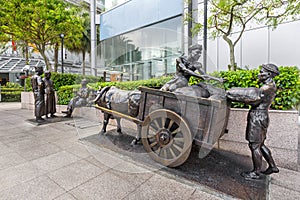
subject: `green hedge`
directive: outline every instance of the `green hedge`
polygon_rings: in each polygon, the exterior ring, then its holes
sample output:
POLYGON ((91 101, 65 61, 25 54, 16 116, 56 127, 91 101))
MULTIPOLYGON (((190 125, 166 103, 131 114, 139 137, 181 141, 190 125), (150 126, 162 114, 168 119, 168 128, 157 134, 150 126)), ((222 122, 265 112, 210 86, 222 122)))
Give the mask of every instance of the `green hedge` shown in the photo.
POLYGON ((21 93, 23 90, 22 86, 21 88, 13 88, 1 87, 1 101, 4 102, 21 102, 21 93))
MULTIPOLYGON (((274 101, 271 106, 271 109, 280 110, 286 110, 293 109, 300 105, 300 70, 296 67, 279 67, 280 75, 274 78, 278 90, 274 101)), ((221 86, 226 90, 227 90, 233 87, 259 87, 262 85, 258 81, 257 75, 258 75, 260 69, 255 69, 251 70, 226 71, 218 72, 214 72, 213 75, 219 77, 225 78, 227 81, 221 86)), ((105 82, 91 83, 87 85, 96 91, 99 87, 102 88, 106 86, 115 86, 121 89, 128 90, 132 90, 136 89, 140 86, 144 86, 158 88, 171 79, 173 77, 163 77, 159 79, 153 79, 137 81, 123 82, 105 82)), ((80 88, 80 85, 74 85, 70 86, 63 86, 59 88, 58 92, 59 100, 59 104, 67 104, 74 94, 73 90, 76 90, 80 88)), ((232 107, 241 108, 248 108, 250 106, 239 103, 232 102, 232 107)), ((191 77, 190 83, 191 85, 196 83, 200 80, 191 77)))
POLYGON ((21 93, 24 89, 20 84, 16 83, 7 82, 6 85, 7 86, 1 86, 1 101, 4 102, 21 102, 21 93))
POLYGON ((74 95, 74 90, 79 89, 80 87, 80 85, 68 85, 66 86, 61 86, 57 92, 58 100, 58 104, 63 105, 67 105, 70 100, 74 95))
MULTIPOLYGON (((122 82, 106 82, 90 83, 89 82, 88 87, 92 88, 90 89, 95 91, 106 86, 115 86, 121 89, 126 90, 134 90, 138 88, 140 86, 145 86, 154 88, 158 88, 160 87, 172 78, 173 77, 162 77, 159 79, 153 79, 136 81, 122 82)), ((75 91, 79 89, 81 85, 72 85, 68 86, 61 86, 57 92, 58 96, 58 104, 65 105, 67 105, 70 100, 74 95, 75 91)))
MULTIPOLYGON (((91 76, 86 76, 75 74, 64 74, 53 72, 51 72, 51 80, 53 81, 54 87, 54 88, 57 92, 61 86, 72 85, 76 84, 80 84, 82 80, 82 79, 86 78, 89 83, 95 83, 100 82, 103 80, 99 77, 91 76)), ((32 91, 32 89, 30 81, 30 77, 28 78, 26 78, 26 85, 27 91, 32 91)))

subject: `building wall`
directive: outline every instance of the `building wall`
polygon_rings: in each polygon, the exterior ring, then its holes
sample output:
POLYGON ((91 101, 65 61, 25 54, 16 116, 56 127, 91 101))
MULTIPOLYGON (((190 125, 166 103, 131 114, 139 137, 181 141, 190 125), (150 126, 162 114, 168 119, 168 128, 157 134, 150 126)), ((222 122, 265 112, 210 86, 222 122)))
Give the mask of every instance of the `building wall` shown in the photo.
MULTIPOLYGON (((131 41, 131 36, 135 34, 134 38, 139 38, 145 43, 141 48, 146 48, 147 42, 153 40, 155 33, 153 36, 142 33, 144 29, 164 20, 169 20, 168 17, 182 12, 182 16, 181 29, 178 29, 177 40, 173 42, 179 44, 179 49, 173 59, 181 53, 186 53, 188 46, 194 43, 203 44, 203 35, 192 36, 190 30, 191 24, 184 22, 184 14, 192 10, 192 15, 195 21, 203 22, 203 0, 191 0, 192 6, 185 1, 181 0, 145 0, 141 1, 135 0, 131 0, 112 9, 105 13, 101 17, 101 40, 105 40, 117 36, 124 36, 131 41)), ((273 63, 279 66, 300 66, 300 61, 298 58, 300 54, 300 40, 296 34, 300 32, 300 20, 281 24, 275 29, 266 26, 251 24, 251 28, 247 29, 238 43, 235 49, 235 56, 238 67, 245 68, 255 68, 264 63, 273 63)), ((229 63, 229 49, 227 44, 222 38, 208 39, 207 60, 207 72, 227 70, 229 63)), ((110 64, 101 57, 100 61, 101 65, 96 67, 103 69, 110 64)), ((166 66, 175 72, 175 67, 174 62, 168 62, 166 66)), ((140 49, 139 42, 135 42, 135 47, 140 49)), ((237 36, 238 32, 232 35, 237 36)), ((103 48, 100 53, 103 54, 103 48)), ((150 76, 144 76, 145 79, 150 76)), ((148 47, 153 48, 150 44, 148 47)), ((146 66, 140 65, 142 68, 146 66)), ((167 35, 162 37, 168 37, 167 35)), ((157 75, 161 75, 159 72, 157 75)))
MULTIPOLYGON (((279 66, 300 66, 300 61, 299 57, 300 53, 300 40, 298 34, 300 31, 300 19, 295 21, 287 22, 279 25, 275 30, 267 26, 261 25, 251 24, 251 28, 248 28, 237 45, 235 49, 236 62, 239 68, 255 68, 264 63, 273 63, 279 66)), ((230 62, 229 57, 229 48, 226 42, 221 38, 216 38, 215 40, 209 39, 207 53, 208 57, 207 62, 207 71, 210 72, 214 71, 227 70, 230 62)), ((198 9, 198 15, 193 17, 198 21, 203 22, 203 16, 201 15, 203 12, 203 0, 193 0, 193 3, 198 5, 193 6, 198 9)), ((203 35, 199 35, 195 38, 201 45, 203 42, 203 35)), ((237 35, 236 32, 233 37, 237 35)))

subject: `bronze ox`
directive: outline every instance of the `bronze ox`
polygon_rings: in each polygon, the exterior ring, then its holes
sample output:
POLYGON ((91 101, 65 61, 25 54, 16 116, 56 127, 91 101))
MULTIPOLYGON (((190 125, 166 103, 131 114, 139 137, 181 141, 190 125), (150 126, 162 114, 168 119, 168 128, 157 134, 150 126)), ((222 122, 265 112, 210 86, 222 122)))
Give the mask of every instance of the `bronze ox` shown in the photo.
MULTIPOLYGON (((94 101, 97 105, 123 114, 128 115, 132 117, 136 117, 138 115, 141 92, 139 91, 127 91, 119 89, 113 86, 107 86, 97 92, 97 95, 94 101)), ((106 129, 109 122, 109 119, 113 119, 115 118, 117 122, 117 132, 120 133, 122 132, 121 127, 121 118, 113 116, 114 115, 104 112, 104 117, 103 126, 100 132, 100 134, 102 134, 106 133, 106 129)))

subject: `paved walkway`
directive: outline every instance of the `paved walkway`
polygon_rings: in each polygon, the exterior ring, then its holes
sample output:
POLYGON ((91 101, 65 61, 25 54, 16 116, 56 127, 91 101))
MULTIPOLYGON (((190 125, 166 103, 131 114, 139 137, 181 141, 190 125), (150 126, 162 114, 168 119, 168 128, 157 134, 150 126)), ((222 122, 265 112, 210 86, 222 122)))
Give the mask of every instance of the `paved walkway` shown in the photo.
MULTIPOLYGON (((162 199, 232 199, 232 197, 218 192, 204 186, 199 186, 175 176, 166 175, 158 170, 152 170, 143 166, 107 149, 96 148, 83 142, 78 139, 97 133, 100 127, 92 123, 77 122, 78 127, 70 126, 77 123, 72 120, 46 124, 38 126, 26 119, 33 119, 33 110, 20 109, 20 103, 1 103, 0 104, 0 199, 44 199, 71 200, 78 199, 82 200, 93 199, 162 199)), ((300 199, 300 173, 280 168, 280 173, 272 176, 269 188, 269 199, 300 199)))

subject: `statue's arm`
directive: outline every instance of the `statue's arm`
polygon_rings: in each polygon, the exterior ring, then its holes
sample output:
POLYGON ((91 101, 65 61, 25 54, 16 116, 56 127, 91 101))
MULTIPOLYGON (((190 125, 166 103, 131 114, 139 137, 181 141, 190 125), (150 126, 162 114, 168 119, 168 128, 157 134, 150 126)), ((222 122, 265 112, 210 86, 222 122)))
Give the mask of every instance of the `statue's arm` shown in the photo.
POLYGON ((251 88, 232 88, 227 91, 226 92, 226 97, 231 100, 237 102, 245 103, 251 105, 256 105, 260 103, 261 102, 262 92, 259 88, 249 87, 251 88))

